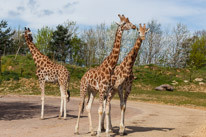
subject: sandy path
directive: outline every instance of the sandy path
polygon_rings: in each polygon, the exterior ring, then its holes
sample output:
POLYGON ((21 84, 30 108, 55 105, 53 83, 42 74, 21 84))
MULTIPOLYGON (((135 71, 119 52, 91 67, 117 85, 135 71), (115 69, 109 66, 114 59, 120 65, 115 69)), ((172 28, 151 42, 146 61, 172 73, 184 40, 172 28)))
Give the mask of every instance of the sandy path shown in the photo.
MULTIPOLYGON (((59 112, 60 98, 58 97, 46 97, 45 106, 45 120, 40 120, 40 96, 4 96, 0 98, 0 137, 61 137, 65 136, 69 137, 74 136, 74 128, 76 121, 78 110, 79 98, 71 98, 71 100, 68 104, 68 111, 67 120, 59 120, 57 116, 59 112)), ((198 128, 206 124, 206 111, 192 109, 181 107, 153 104, 144 103, 128 101, 127 105, 128 103, 126 114, 126 130, 129 137, 188 137, 198 131, 198 128)), ((118 129, 120 114, 119 105, 119 101, 113 99, 112 104, 112 120, 115 131, 114 136, 118 136, 118 129)), ((91 135, 87 133, 88 131, 88 120, 86 111, 80 121, 80 136, 84 137, 91 135)), ((95 100, 92 111, 93 123, 95 129, 97 129, 98 116, 97 112, 98 104, 98 100, 95 100)), ((101 136, 106 136, 103 132, 101 136)), ((201 135, 198 136, 205 137, 206 135, 201 135)))

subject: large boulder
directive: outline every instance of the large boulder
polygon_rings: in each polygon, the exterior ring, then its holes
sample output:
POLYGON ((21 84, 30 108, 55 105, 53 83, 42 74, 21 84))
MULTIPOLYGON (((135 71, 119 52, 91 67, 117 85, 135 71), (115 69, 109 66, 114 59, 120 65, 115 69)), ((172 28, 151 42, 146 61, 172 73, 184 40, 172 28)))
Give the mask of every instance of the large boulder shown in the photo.
POLYGON ((174 89, 174 87, 168 84, 164 84, 162 85, 161 85, 155 88, 155 90, 162 91, 173 91, 174 89))

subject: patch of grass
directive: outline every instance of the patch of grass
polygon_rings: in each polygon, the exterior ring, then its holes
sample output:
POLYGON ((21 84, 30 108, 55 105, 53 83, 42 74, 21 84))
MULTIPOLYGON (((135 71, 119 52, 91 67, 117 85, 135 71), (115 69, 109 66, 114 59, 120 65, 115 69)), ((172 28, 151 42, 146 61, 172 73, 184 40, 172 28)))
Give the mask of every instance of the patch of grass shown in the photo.
MULTIPOLYGON (((178 82, 178 85, 174 87, 189 85, 195 85, 198 87, 200 87, 198 82, 194 82, 193 80, 198 77, 203 78, 203 82, 206 82, 206 68, 200 70, 196 70, 192 72, 188 69, 173 68, 156 66, 157 65, 148 65, 146 66, 134 66, 133 70, 135 78, 131 94, 129 97, 132 100, 137 100, 149 102, 155 102, 176 105, 182 105, 197 106, 206 107, 206 93, 198 92, 191 92, 179 91, 170 92, 154 91, 153 89, 157 86, 164 84, 171 84, 174 80, 178 82), (191 77, 191 82, 185 83, 184 84, 184 80, 190 80, 191 77)), ((2 74, 0 77, 0 94, 13 94, 40 95, 41 93, 35 74, 36 66, 35 68, 34 62, 31 55, 23 56, 18 56, 14 61, 14 55, 8 56, 2 56, 2 74)), ((80 82, 81 78, 84 74, 89 68, 85 67, 80 67, 72 65, 66 64, 62 64, 70 71, 70 84, 69 88, 72 96, 79 96, 80 89, 79 91, 80 82)), ((60 92, 58 84, 46 84, 45 91, 45 95, 51 95, 60 96, 60 92)), ((114 97, 117 98, 118 94, 114 97)))
POLYGON ((197 106, 206 107, 206 100, 205 102, 206 97, 206 93, 198 92, 192 92, 176 91, 172 92, 162 91, 158 91, 150 90, 152 91, 137 90, 133 89, 130 98, 132 100, 139 100, 143 101, 156 102, 168 104, 177 105, 182 105, 197 106))

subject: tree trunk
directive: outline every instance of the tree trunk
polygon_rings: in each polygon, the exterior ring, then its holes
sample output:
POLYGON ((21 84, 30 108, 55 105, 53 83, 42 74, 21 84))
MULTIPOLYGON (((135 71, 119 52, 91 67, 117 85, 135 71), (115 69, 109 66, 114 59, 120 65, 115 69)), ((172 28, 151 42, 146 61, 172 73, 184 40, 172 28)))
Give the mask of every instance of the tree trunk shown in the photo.
POLYGON ((14 59, 15 61, 18 54, 21 47, 22 46, 19 46, 14 59))
POLYGON ((4 57, 6 53, 6 45, 5 43, 3 54, 4 57))

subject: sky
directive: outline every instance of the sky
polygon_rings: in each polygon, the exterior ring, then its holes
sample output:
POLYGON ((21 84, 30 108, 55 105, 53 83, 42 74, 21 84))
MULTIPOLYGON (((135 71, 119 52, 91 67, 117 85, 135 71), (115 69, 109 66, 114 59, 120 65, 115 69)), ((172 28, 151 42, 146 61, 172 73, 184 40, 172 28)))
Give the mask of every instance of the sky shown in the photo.
POLYGON ((206 29, 206 0, 0 0, 0 20, 6 20, 11 28, 25 27, 29 27, 34 30, 40 29, 44 26, 48 26, 54 28, 59 24, 63 24, 66 20, 75 21, 80 28, 85 28, 95 26, 102 23, 109 25, 113 22, 119 22, 118 14, 124 14, 133 24, 146 23, 152 20, 155 20, 163 26, 174 26, 178 23, 182 23, 187 25, 188 29, 192 31, 201 30, 206 29))

